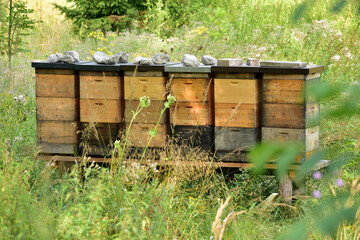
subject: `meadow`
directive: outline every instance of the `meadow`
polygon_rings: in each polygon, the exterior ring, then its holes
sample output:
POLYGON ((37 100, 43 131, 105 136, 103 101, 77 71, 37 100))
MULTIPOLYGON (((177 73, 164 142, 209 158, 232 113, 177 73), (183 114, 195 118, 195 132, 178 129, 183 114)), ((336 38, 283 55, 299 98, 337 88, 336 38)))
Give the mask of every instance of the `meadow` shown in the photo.
MULTIPOLYGON (((73 32, 71 21, 67 20, 47 0, 27 0, 28 7, 35 9, 31 17, 39 21, 26 38, 25 51, 18 52, 13 57, 12 71, 8 67, 6 54, 0 50, 0 239, 210 239, 224 233, 223 239, 275 239, 283 237, 294 224, 306 224, 311 231, 293 233, 298 234, 283 239, 360 239, 358 198, 360 189, 358 182, 360 174, 359 160, 360 124, 358 112, 351 112, 352 108, 357 109, 360 100, 359 93, 351 93, 360 85, 360 15, 357 8, 358 1, 349 1, 340 9, 334 11, 332 1, 322 0, 308 3, 306 10, 295 20, 294 14, 301 1, 276 0, 228 1, 220 0, 196 1, 196 11, 185 12, 187 24, 181 25, 166 17, 169 13, 160 0, 150 6, 143 22, 133 21, 130 29, 120 32, 103 33, 92 30, 82 36, 73 32), (112 168, 95 164, 77 165, 68 173, 61 176, 55 165, 34 160, 39 152, 36 146, 36 120, 35 73, 31 66, 31 61, 47 59, 48 55, 69 50, 77 50, 82 60, 91 60, 94 52, 98 50, 111 54, 124 51, 130 54, 130 61, 139 56, 152 56, 159 51, 169 53, 174 61, 180 61, 183 54, 189 53, 201 58, 205 53, 218 58, 254 58, 269 60, 303 61, 326 66, 321 80, 337 92, 321 101, 323 116, 320 127, 320 146, 328 151, 327 159, 341 159, 342 165, 335 176, 323 171, 321 180, 316 180, 310 174, 295 197, 296 201, 291 206, 278 201, 265 209, 258 205, 271 194, 278 191, 278 180, 273 176, 257 176, 250 170, 230 176, 216 169, 181 167, 169 170, 135 164, 122 165, 112 168), (336 202, 336 208, 343 205, 350 206, 356 214, 355 220, 340 224, 332 236, 326 236, 317 226, 318 212, 313 210, 325 205, 333 196, 347 194, 346 200, 336 202), (340 107, 350 108, 350 114, 326 114, 340 107), (321 198, 311 197, 315 188, 321 191, 321 198), (338 179, 344 180, 344 186, 336 184, 338 179), (346 105, 351 100, 353 105, 346 105)), ((189 148, 189 159, 199 159, 197 151, 189 148)), ((190 6, 190 1, 184 1, 184 8, 190 6)), ((322 209, 322 214, 329 213, 329 209, 322 209)), ((55 2, 66 4, 65 0, 55 2)))

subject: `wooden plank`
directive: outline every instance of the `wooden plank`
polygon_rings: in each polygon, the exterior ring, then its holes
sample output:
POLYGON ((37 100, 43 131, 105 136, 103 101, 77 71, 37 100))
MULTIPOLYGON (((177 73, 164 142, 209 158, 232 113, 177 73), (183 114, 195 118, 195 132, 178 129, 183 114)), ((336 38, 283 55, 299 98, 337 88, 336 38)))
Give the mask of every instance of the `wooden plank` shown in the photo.
POLYGON ((171 73, 167 73, 169 74, 169 78, 184 78, 189 79, 187 78, 195 79, 200 78, 200 79, 204 78, 208 78, 211 76, 207 73, 177 73, 169 72, 171 73))
POLYGON ((173 127, 172 133, 172 137, 178 145, 186 145, 193 148, 199 147, 203 150, 207 151, 211 150, 214 146, 214 127, 212 126, 189 126, 177 125, 173 127))
POLYGON ((215 127, 215 149, 219 151, 226 150, 224 151, 243 150, 254 145, 261 140, 260 136, 261 136, 261 128, 249 128, 227 127, 215 127))
POLYGON ((216 72, 214 76, 216 77, 214 78, 225 79, 246 79, 253 80, 258 79, 256 74, 254 73, 246 73, 238 72, 240 73, 230 72, 216 72))
POLYGON ((125 90, 124 92, 126 101, 128 99, 139 100, 140 97, 147 96, 152 100, 150 101, 157 100, 165 100, 166 98, 165 88, 166 82, 166 78, 164 77, 129 77, 125 76, 124 79, 124 84, 125 90))
POLYGON ((188 78, 181 79, 177 78, 173 78, 171 84, 171 94, 176 97, 177 101, 180 102, 201 102, 208 101, 210 96, 211 90, 212 87, 213 89, 213 82, 208 79, 202 78, 198 79, 188 78))
POLYGON ((260 104, 247 104, 225 103, 215 103, 215 126, 222 127, 234 127, 251 128, 255 128, 260 127, 260 117, 261 109, 260 104))
POLYGON ((261 90, 259 85, 258 80, 246 79, 225 79, 216 78, 214 81, 214 89, 215 95, 214 99, 216 103, 246 103, 244 104, 251 103, 256 103, 260 102, 260 94, 261 90))
MULTIPOLYGON (((149 142, 150 136, 150 130, 154 129, 156 125, 157 124, 155 124, 134 123, 136 124, 132 124, 129 134, 129 138, 130 146, 141 147, 146 147, 148 140, 149 142)), ((168 132, 168 128, 166 125, 160 124, 157 129, 157 133, 155 137, 151 141, 148 147, 164 147, 167 141, 168 132)))
POLYGON ((80 140, 82 145, 86 145, 87 144, 92 145, 96 145, 96 144, 100 146, 107 145, 111 142, 112 143, 118 138, 122 127, 121 124, 117 123, 99 123, 93 124, 85 123, 81 123, 80 127, 81 131, 81 138, 80 140))
POLYGON ((239 151, 228 151, 216 150, 216 157, 218 161, 231 162, 248 162, 247 158, 246 153, 239 151))
POLYGON ((312 151, 319 148, 319 126, 305 129, 276 128, 272 128, 262 127, 262 139, 264 142, 269 141, 274 142, 274 141, 278 142, 299 143, 304 145, 304 151, 307 152, 312 151))
MULTIPOLYGON (((204 167, 212 167, 216 168, 220 167, 235 168, 253 168, 253 163, 228 162, 203 161, 178 161, 158 160, 160 161, 154 160, 156 161, 143 161, 140 163, 144 164, 152 164, 173 166, 204 167)), ((96 157, 85 158, 81 157, 75 157, 55 155, 40 155, 35 158, 43 161, 55 161, 74 162, 75 160, 78 162, 86 162, 90 163, 92 162, 107 163, 116 162, 116 159, 107 158, 101 157, 102 158, 96 157)), ((318 170, 326 167, 330 165, 330 160, 320 160, 312 170, 318 170)), ((140 161, 135 159, 125 159, 124 164, 135 162, 139 163, 140 161)), ((266 164, 264 168, 271 169, 276 169, 276 164, 266 164)), ((291 165, 288 169, 294 170, 299 169, 302 165, 291 165)))
MULTIPOLYGON (((136 71, 135 73, 135 77, 166 77, 167 74, 163 72, 155 71, 148 71, 144 72, 136 71)), ((129 77, 133 77, 134 75, 134 71, 124 71, 124 76, 129 77)))
MULTIPOLYGON (((147 108, 143 108, 142 110, 137 116, 134 120, 135 123, 156 123, 158 122, 160 117, 161 111, 164 107, 164 102, 166 101, 151 101, 151 105, 147 108)), ((132 111, 134 111, 135 112, 140 102, 141 101, 129 100, 125 100, 125 120, 126 122, 130 122, 133 117, 133 115, 132 111)), ((166 110, 160 121, 160 123, 164 124, 169 122, 169 112, 167 108, 166 110)))
POLYGON ((94 76, 105 77, 109 77, 114 76, 112 77, 117 77, 119 76, 119 72, 109 71, 79 71, 79 75, 82 76, 94 76))
POLYGON ((40 97, 36 97, 36 108, 37 120, 54 120, 71 121, 75 121, 79 118, 77 110, 76 112, 77 98, 58 98, 40 97))
POLYGON ((75 144, 78 142, 77 131, 77 123, 74 121, 37 121, 37 142, 40 143, 56 143, 75 144))
POLYGON ((40 153, 45 154, 66 154, 77 155, 77 144, 56 143, 55 143, 38 143, 37 145, 40 151, 40 153))
POLYGON ((77 77, 74 75, 64 75, 44 74, 36 74, 36 97, 58 97, 73 98, 79 95, 77 87, 77 77))
POLYGON ((112 99, 117 100, 122 97, 120 94, 121 85, 120 82, 120 77, 112 76, 80 76, 80 98, 85 99, 112 99))
POLYGON ((272 74, 264 73, 263 75, 263 79, 266 80, 272 79, 277 80, 309 80, 315 78, 320 78, 321 75, 320 72, 315 72, 317 73, 306 74, 308 75, 302 74, 272 74))
POLYGON ((263 102, 268 103, 286 103, 301 104, 305 102, 304 94, 305 84, 304 80, 277 80, 270 79, 272 80, 263 80, 263 102))
POLYGON ((315 103, 309 103, 305 105, 291 104, 281 104, 263 103, 263 114, 262 125, 265 127, 290 128, 295 128, 302 129, 300 128, 311 127, 319 124, 319 114, 320 110, 319 108, 319 104, 315 103))
POLYGON ((36 68, 35 71, 36 74, 45 74, 62 75, 74 75, 75 73, 75 71, 70 69, 42 69, 36 68))
POLYGON ((207 102, 200 103, 198 102, 176 102, 170 109, 170 122, 174 125, 200 126, 214 125, 213 110, 211 103, 207 102))
POLYGON ((80 99, 80 121, 83 122, 117 123, 121 123, 123 117, 122 114, 123 110, 120 108, 120 102, 117 100, 104 100, 100 99, 96 100, 90 99, 80 99))

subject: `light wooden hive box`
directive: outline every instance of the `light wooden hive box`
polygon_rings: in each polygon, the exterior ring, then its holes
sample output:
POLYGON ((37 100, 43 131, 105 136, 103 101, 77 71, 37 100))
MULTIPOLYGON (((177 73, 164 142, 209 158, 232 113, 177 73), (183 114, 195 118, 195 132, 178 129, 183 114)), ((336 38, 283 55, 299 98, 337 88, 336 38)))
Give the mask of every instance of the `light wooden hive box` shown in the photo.
POLYGON ((37 143, 40 148, 40 153, 47 154, 53 154, 78 155, 78 145, 79 137, 78 133, 79 115, 79 79, 78 72, 74 70, 75 64, 59 63, 51 63, 44 61, 42 62, 32 62, 32 67, 35 67, 36 79, 36 108, 37 130, 37 143))
POLYGON ((320 107, 318 102, 314 102, 314 99, 310 97, 309 92, 310 87, 320 81, 321 73, 323 66, 313 65, 302 68, 261 67, 260 70, 263 74, 263 109, 262 132, 262 142, 293 142, 303 144, 302 153, 295 161, 301 163, 319 149, 319 117, 320 107))
POLYGON ((120 71, 120 64, 107 65, 103 64, 98 64, 94 62, 90 62, 85 64, 77 65, 75 69, 79 71, 80 85, 80 115, 81 135, 80 144, 83 154, 96 155, 104 156, 110 154, 114 142, 118 137, 123 125, 124 111, 124 86, 123 77, 120 71))
POLYGON ((222 161, 241 162, 246 161, 246 150, 261 140, 261 75, 257 66, 212 66, 212 72, 214 76, 214 91, 215 113, 215 152, 218 160, 222 161))
POLYGON ((136 112, 140 102, 140 97, 146 96, 150 98, 151 102, 149 108, 143 108, 141 111, 133 121, 129 134, 129 141, 131 146, 136 148, 143 149, 148 143, 150 136, 150 130, 154 129, 159 120, 159 124, 155 138, 152 139, 148 147, 153 148, 160 148, 165 146, 169 132, 169 110, 167 109, 160 120, 161 110, 163 109, 167 94, 166 93, 167 75, 164 71, 165 64, 138 65, 131 63, 128 64, 121 64, 120 68, 124 73, 124 84, 125 114, 125 122, 127 128, 133 117, 133 112, 136 112))
POLYGON ((170 121, 172 129, 172 137, 180 144, 184 143, 192 147, 200 147, 205 150, 210 150, 213 148, 214 138, 214 103, 213 99, 214 89, 214 82, 211 77, 211 66, 207 66, 201 65, 197 67, 187 67, 182 64, 176 64, 174 65, 166 66, 164 71, 169 73, 169 77, 171 94, 176 97, 176 101, 170 110, 170 121))

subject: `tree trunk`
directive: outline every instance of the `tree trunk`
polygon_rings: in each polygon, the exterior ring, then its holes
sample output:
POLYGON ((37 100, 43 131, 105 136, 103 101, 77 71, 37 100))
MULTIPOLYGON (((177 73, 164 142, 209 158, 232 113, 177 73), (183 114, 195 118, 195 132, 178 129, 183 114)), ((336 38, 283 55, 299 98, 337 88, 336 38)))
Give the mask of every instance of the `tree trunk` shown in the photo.
POLYGON ((291 205, 292 201, 293 187, 291 179, 290 180, 289 176, 285 176, 280 180, 279 185, 279 194, 284 202, 291 205))

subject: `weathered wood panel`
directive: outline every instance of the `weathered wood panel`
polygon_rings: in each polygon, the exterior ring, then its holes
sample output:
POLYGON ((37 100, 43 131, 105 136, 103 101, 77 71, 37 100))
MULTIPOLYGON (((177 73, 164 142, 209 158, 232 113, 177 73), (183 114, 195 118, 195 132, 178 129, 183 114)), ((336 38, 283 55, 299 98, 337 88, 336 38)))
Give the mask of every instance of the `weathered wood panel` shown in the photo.
POLYGON ((205 78, 209 78, 209 74, 207 73, 179 73, 169 72, 168 75, 169 73, 169 78, 183 78, 188 79, 188 78, 192 79, 196 79, 201 78, 199 79, 205 78))
POLYGON ((223 79, 216 78, 214 81, 214 89, 215 95, 214 99, 216 103, 257 103, 261 101, 259 97, 260 93, 260 88, 258 80, 245 79, 223 79))
POLYGON ((229 103, 219 103, 215 102, 215 126, 224 127, 234 127, 251 128, 255 128, 260 126, 260 117, 261 109, 260 104, 247 104, 241 103, 243 104, 229 103))
POLYGON ((119 73, 118 72, 108 71, 79 71, 79 75, 82 76, 91 76, 108 77, 115 76, 115 77, 119 76, 119 73))
POLYGON ((254 73, 239 73, 221 72, 216 72, 215 74, 215 78, 226 79, 256 79, 256 74, 254 73))
POLYGON ((40 153, 45 154, 66 154, 77 155, 78 151, 77 148, 77 144, 73 144, 57 143, 38 143, 37 146, 39 147, 40 151, 40 153))
POLYGON ((319 126, 305 129, 278 128, 274 128, 262 127, 262 140, 265 141, 287 142, 292 143, 292 142, 304 144, 304 152, 308 152, 319 148, 319 126))
POLYGON ((172 136, 177 144, 182 145, 184 144, 191 147, 199 147, 204 150, 208 151, 214 148, 214 130, 213 126, 185 126, 177 125, 173 127, 173 134, 172 136))
MULTIPOLYGON (((136 124, 132 124, 129 134, 129 138, 130 146, 141 147, 146 147, 147 143, 150 138, 150 130, 151 130, 155 128, 156 124, 134 123, 136 124)), ((166 125, 160 124, 157 129, 157 133, 155 137, 150 141, 149 147, 164 147, 167 141, 168 131, 168 129, 166 125)))
POLYGON ((185 78, 173 78, 171 84, 171 94, 176 97, 177 101, 180 102, 202 102, 209 101, 210 96, 212 92, 211 92, 213 88, 213 81, 209 79, 201 78, 197 79, 185 78))
POLYGON ((308 80, 316 78, 320 78, 321 73, 314 73, 306 75, 304 74, 263 74, 263 79, 266 80, 270 79, 281 80, 308 80))
POLYGON ((222 151, 217 150, 216 153, 216 157, 218 161, 227 162, 248 162, 248 160, 245 152, 239 151, 222 151))
POLYGON ((74 98, 58 98, 40 97, 36 97, 37 106, 36 110, 37 116, 37 120, 51 120, 72 121, 76 121, 78 118, 78 113, 76 109, 78 99, 74 98))
POLYGON ((135 77, 165 77, 166 74, 164 72, 154 71, 148 71, 144 72, 136 71, 134 74, 134 71, 124 71, 124 76, 129 77, 133 77, 135 73, 135 77))
POLYGON ((37 121, 37 142, 40 143, 56 143, 75 144, 78 142, 77 129, 77 123, 74 121, 37 121))
POLYGON ((170 121, 173 125, 202 126, 213 125, 214 123, 213 110, 211 102, 177 102, 170 108, 170 121))
POLYGON ((284 103, 303 104, 305 100, 304 96, 305 82, 304 80, 263 80, 263 101, 266 103, 284 103))
MULTIPOLYGON (((141 111, 134 120, 134 122, 139 123, 157 123, 159 120, 161 114, 161 110, 163 109, 165 101, 151 101, 151 105, 147 108, 143 108, 141 111)), ((133 117, 133 115, 132 111, 134 111, 135 112, 140 102, 141 101, 129 100, 125 100, 125 120, 126 122, 130 122, 133 117)), ((163 124, 169 122, 169 112, 167 108, 166 110, 160 121, 163 124)))
POLYGON ((121 91, 120 77, 112 76, 80 76, 80 98, 85 99, 114 99, 118 100, 122 96, 120 95, 121 91))
POLYGON ((115 123, 120 123, 123 117, 122 112, 123 112, 121 108, 119 100, 103 100, 99 99, 95 100, 91 99, 80 99, 80 122, 92 122, 115 123))
POLYGON ((245 150, 245 149, 254 145, 261 140, 260 135, 261 137, 261 130, 258 128, 249 128, 227 127, 215 127, 215 149, 218 151, 226 150, 225 151, 241 150, 245 150))
POLYGON ((36 74, 45 74, 62 75, 74 75, 75 73, 75 71, 70 69, 42 69, 36 68, 35 71, 36 74))
POLYGON ((95 124, 81 123, 80 131, 81 135, 81 139, 80 140, 82 145, 84 145, 88 144, 92 145, 96 144, 100 146, 105 146, 109 144, 109 143, 113 143, 115 140, 119 138, 119 136, 121 128, 121 124, 117 123, 97 123, 95 124))
POLYGON ((45 74, 36 74, 36 97, 58 97, 71 98, 78 97, 79 93, 78 92, 78 78, 74 75, 65 75, 45 74))
POLYGON ((146 96, 150 97, 151 101, 156 100, 164 100, 166 99, 165 88, 166 82, 166 78, 164 77, 129 77, 125 76, 124 78, 125 94, 125 99, 130 99, 139 100, 140 97, 146 96))

